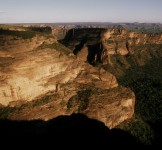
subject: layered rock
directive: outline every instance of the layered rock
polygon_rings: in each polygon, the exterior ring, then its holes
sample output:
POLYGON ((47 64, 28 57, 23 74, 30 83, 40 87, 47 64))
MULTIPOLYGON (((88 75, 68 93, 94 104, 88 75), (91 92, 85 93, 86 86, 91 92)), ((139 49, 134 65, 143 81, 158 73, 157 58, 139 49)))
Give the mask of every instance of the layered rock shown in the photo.
MULTIPOLYGON (((100 89, 92 91, 91 90, 91 94, 87 97, 85 97, 85 101, 87 101, 88 102, 79 104, 78 108, 79 113, 82 113, 86 115, 90 118, 96 119, 101 121, 105 123, 109 128, 112 128, 119 124, 125 120, 132 117, 132 115, 134 112, 135 97, 132 91, 122 87, 117 87, 112 90, 103 90, 101 91, 100 89)), ((75 105, 74 109, 76 107, 75 105)))
POLYGON ((56 117, 60 115, 70 115, 74 113, 79 113, 87 115, 90 118, 96 119, 103 122, 110 128, 112 128, 129 118, 131 118, 134 113, 135 98, 134 94, 130 89, 119 86, 115 78, 112 74, 107 72, 101 68, 101 69, 93 67, 87 64, 84 64, 80 72, 76 78, 72 81, 67 83, 59 83, 60 87, 58 91, 52 92, 50 93, 40 100, 39 99, 32 102, 33 103, 26 104, 22 107, 17 107, 18 111, 13 111, 8 117, 8 119, 17 120, 32 120, 39 119, 48 120, 56 117))
MULTIPOLYGON (((97 36, 92 34, 91 38, 95 40, 87 44, 83 44, 82 51, 78 52, 76 58, 71 51, 71 53, 62 45, 53 38, 37 36, 29 40, 16 39, 15 42, 13 38, 9 43, 6 39, 6 44, 1 46, 0 53, 2 54, 0 57, 0 103, 6 106, 8 105, 13 107, 11 113, 7 114, 7 119, 22 120, 28 120, 39 119, 48 120, 61 115, 69 115, 73 113, 82 113, 87 115, 88 117, 99 120, 105 123, 108 127, 113 128, 121 122, 129 118, 133 115, 134 111, 135 96, 131 90, 120 86, 117 81, 115 76, 109 72, 105 71, 101 65, 94 67, 86 62, 87 54, 89 54, 89 44, 96 43, 101 34, 97 35, 100 30, 96 30, 97 36), (20 106, 19 102, 26 103, 20 106)), ((95 56, 93 53, 93 45, 91 48, 91 53, 95 56)), ((95 58, 100 61, 100 57, 95 58)), ((95 51, 98 55, 102 54, 95 51)), ((90 54, 88 58, 92 58, 90 54)))
MULTIPOLYGON (((151 34, 139 33, 125 30, 124 28, 118 28, 104 29, 100 28, 93 32, 94 29, 82 29, 70 30, 63 42, 67 44, 70 48, 74 50, 75 54, 81 59, 84 60, 86 59, 90 64, 94 65, 100 63, 107 64, 111 64, 112 66, 111 58, 109 58, 113 55, 128 56, 141 53, 140 55, 145 55, 145 53, 149 54, 148 49, 149 50, 151 45, 151 49, 157 49, 157 50, 153 50, 160 54, 160 58, 162 56, 161 51, 160 53, 158 49, 162 49, 160 48, 155 48, 157 47, 161 47, 162 43, 162 35, 160 34, 151 34), (84 44, 82 44, 83 46, 77 49, 77 52, 75 52, 77 47, 83 42, 83 38, 84 40, 84 44), (89 57, 92 57, 92 60, 88 61, 89 55, 92 55, 89 57), (85 49, 88 49, 86 53, 85 54, 85 49), (90 54, 93 50, 93 55, 90 54), (80 55, 83 54, 82 50, 83 52, 84 50, 84 55, 80 55), (97 44, 101 44, 98 47, 97 44), (100 60, 102 61, 97 61, 100 60)), ((149 55, 148 57, 147 57, 149 60, 149 55)))
POLYGON ((8 50, 1 50, 1 54, 0 60, 1 64, 0 73, 1 80, 0 89, 0 94, 1 104, 6 105, 13 101, 23 100, 24 101, 30 101, 39 96, 48 92, 56 90, 56 85, 58 82, 65 83, 77 75, 78 72, 77 67, 75 71, 69 72, 70 68, 75 65, 74 60, 67 56, 62 54, 58 51, 51 49, 35 49, 44 42, 49 43, 50 40, 39 37, 39 39, 34 38, 31 42, 23 41, 20 45, 16 44, 10 44, 4 48, 8 50), (61 79, 56 76, 60 75, 61 79))

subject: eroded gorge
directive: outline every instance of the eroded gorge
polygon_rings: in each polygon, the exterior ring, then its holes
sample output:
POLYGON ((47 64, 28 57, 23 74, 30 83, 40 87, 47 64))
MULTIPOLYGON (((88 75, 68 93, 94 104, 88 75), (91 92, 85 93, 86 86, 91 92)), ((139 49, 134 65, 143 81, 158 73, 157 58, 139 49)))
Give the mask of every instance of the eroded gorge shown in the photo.
MULTIPOLYGON (((51 33, 45 34, 38 33, 29 38, 23 38, 18 36, 7 34, 0 34, 0 102, 1 104, 0 115, 2 119, 17 120, 36 120, 40 119, 46 121, 57 117, 61 115, 82 114, 88 117, 103 122, 109 128, 119 127, 129 131, 136 125, 142 125, 142 129, 146 130, 143 136, 138 130, 132 133, 135 136, 141 136, 138 140, 145 141, 147 145, 153 140, 152 136, 154 131, 154 125, 161 123, 162 91, 161 69, 162 45, 162 34, 149 34, 130 31, 123 28, 112 28, 108 29, 102 28, 82 28, 80 29, 71 29, 67 31, 63 39, 58 39, 57 36, 51 33), (126 129, 123 125, 127 119, 126 124, 130 126, 126 129), (144 139, 144 136, 148 136, 148 139, 144 139), (134 123, 130 123, 131 118, 134 123)), ((24 32, 30 32, 27 30, 24 32)))

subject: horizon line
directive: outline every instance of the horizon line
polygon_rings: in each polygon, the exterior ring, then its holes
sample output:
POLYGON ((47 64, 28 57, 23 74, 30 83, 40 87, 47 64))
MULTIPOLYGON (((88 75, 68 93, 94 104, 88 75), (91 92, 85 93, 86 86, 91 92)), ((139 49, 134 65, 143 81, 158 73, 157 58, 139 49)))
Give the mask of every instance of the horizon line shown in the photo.
POLYGON ((11 22, 7 23, 0 23, 0 25, 5 24, 65 24, 80 23, 113 23, 111 24, 115 23, 117 24, 121 23, 119 24, 124 23, 139 23, 140 24, 147 23, 150 24, 148 23, 158 24, 162 24, 162 22, 136 22, 138 21, 132 22, 110 22, 106 21, 108 22, 102 21, 89 21, 91 22, 85 21, 86 22, 82 21, 81 22, 75 21, 77 22, 73 21, 75 22, 69 21, 71 22, 26 22, 22 23, 24 22, 10 23, 11 22))

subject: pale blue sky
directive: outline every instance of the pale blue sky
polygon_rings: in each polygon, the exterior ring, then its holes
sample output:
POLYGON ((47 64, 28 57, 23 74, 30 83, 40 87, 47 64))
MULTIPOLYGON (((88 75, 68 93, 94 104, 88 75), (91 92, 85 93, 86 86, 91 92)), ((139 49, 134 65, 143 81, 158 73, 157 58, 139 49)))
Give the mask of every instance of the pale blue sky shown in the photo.
POLYGON ((41 23, 70 22, 154 22, 158 22, 162 23, 162 0, 0 0, 0 23, 41 23))

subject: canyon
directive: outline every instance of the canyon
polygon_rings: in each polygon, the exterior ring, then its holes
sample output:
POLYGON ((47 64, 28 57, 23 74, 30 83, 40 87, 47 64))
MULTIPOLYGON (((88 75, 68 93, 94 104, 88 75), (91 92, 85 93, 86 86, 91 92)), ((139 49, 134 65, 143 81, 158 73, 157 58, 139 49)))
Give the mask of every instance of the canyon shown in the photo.
POLYGON ((28 39, 24 39, 20 37, 11 35, 0 35, 0 100, 2 112, 1 114, 2 118, 13 120, 35 120, 40 119, 46 121, 62 115, 70 115, 74 113, 83 114, 92 119, 98 120, 102 122, 109 128, 113 128, 119 125, 124 121, 133 117, 135 111, 136 101, 136 96, 133 90, 125 84, 123 84, 120 80, 125 74, 126 71, 134 67, 143 67, 154 58, 161 59, 162 55, 162 34, 152 34, 129 31, 123 28, 87 28, 75 29, 76 28, 67 30, 64 39, 58 39, 57 35, 49 34, 37 34, 33 37, 28 39))

